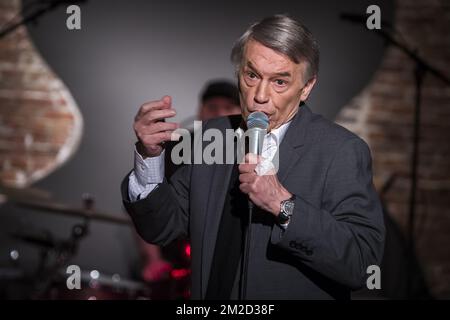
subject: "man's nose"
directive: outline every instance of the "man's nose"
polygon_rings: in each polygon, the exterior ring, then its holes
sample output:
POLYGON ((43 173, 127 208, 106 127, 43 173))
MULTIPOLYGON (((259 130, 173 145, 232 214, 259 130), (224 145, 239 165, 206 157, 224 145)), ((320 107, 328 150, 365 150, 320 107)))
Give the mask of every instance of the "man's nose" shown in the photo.
POLYGON ((269 98, 269 93, 268 95, 269 88, 268 83, 265 81, 261 81, 258 86, 254 97, 255 102, 259 104, 263 104, 268 102, 269 98))

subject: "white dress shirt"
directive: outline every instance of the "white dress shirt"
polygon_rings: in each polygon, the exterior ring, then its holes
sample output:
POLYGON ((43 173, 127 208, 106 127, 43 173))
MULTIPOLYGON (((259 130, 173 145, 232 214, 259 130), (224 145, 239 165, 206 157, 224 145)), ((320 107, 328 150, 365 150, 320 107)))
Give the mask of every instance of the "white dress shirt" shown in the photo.
MULTIPOLYGON (((145 197, 158 186, 157 185, 163 182, 164 176, 165 151, 162 152, 160 156, 143 159, 142 157, 135 148, 134 155, 134 168, 129 177, 129 195, 130 201, 134 202, 145 197)), ((264 159, 257 167, 255 171, 260 175, 262 175, 272 168, 273 166, 271 161, 276 153, 281 142, 290 124, 290 121, 286 123, 266 134, 263 141, 263 146, 261 155, 264 159)), ((237 130, 241 130, 242 133, 242 129, 238 128, 237 130)))

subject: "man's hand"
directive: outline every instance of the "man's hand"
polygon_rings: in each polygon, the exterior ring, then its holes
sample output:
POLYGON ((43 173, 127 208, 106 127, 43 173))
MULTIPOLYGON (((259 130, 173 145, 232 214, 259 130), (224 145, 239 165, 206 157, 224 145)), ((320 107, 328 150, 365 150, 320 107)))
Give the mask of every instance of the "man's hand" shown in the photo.
POLYGON ((174 117, 176 115, 176 111, 171 106, 171 96, 165 96, 160 100, 148 102, 141 106, 135 118, 133 127, 139 142, 137 146, 137 151, 144 157, 154 157, 160 155, 164 147, 164 142, 169 141, 173 138, 176 139, 176 135, 172 136, 173 131, 179 128, 179 124, 164 122, 166 118, 174 117))
POLYGON ((261 176, 257 175, 255 171, 256 165, 261 161, 261 157, 253 154, 247 154, 245 157, 245 163, 239 164, 239 181, 241 182, 240 189, 243 193, 247 194, 252 202, 259 207, 277 216, 280 211, 280 202, 288 199, 293 195, 283 187, 279 181, 277 176, 273 170, 261 176))

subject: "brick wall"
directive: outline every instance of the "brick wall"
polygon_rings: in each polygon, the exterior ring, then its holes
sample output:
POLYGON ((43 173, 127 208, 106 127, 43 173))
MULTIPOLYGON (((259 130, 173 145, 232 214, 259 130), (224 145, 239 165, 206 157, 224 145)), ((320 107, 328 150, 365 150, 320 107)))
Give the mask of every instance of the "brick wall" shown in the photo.
MULTIPOLYGON (((387 50, 379 68, 366 88, 343 108, 336 121, 357 133, 367 141, 372 151, 375 178, 380 181, 391 174, 397 175, 393 185, 386 195, 387 206, 394 220, 406 231, 408 220, 408 199, 410 187, 410 161, 412 146, 414 99, 414 80, 413 75, 414 65, 405 54, 390 46, 387 50)), ((450 297, 450 108, 450 88, 432 76, 427 74, 423 89, 421 131, 419 155, 418 185, 415 234, 418 258, 432 293, 437 297, 450 297)), ((443 0, 422 1, 418 0, 397 0, 395 27, 403 36, 402 41, 419 49, 420 55, 445 74, 450 76, 450 2, 443 0)))
MULTIPOLYGON (((47 175, 65 162, 77 148, 82 132, 82 117, 70 93, 59 78, 54 74, 33 45, 25 27, 21 27, 0 40, 0 182, 15 186, 25 186, 47 175)), ((21 2, 17 0, 0 0, 0 23, 1 27, 16 16, 20 11, 21 2)))

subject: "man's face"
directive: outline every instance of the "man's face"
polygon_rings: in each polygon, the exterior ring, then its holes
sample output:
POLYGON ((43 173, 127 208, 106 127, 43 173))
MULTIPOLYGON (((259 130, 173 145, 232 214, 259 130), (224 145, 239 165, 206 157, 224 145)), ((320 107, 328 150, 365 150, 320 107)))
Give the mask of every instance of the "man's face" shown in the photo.
POLYGON ((250 112, 259 111, 264 112, 269 118, 269 130, 277 128, 290 120, 294 116, 301 101, 306 100, 315 83, 315 77, 306 83, 304 78, 306 63, 304 62, 297 64, 288 57, 269 48, 254 40, 250 40, 246 46, 242 63, 239 73, 239 83, 242 114, 245 120, 250 112))
POLYGON ((209 98, 200 106, 200 110, 199 115, 200 120, 205 121, 214 118, 236 114, 240 114, 240 106, 235 104, 232 99, 225 97, 218 96, 209 98))

